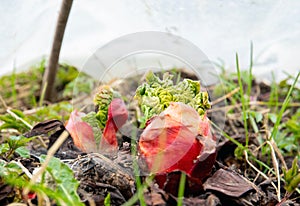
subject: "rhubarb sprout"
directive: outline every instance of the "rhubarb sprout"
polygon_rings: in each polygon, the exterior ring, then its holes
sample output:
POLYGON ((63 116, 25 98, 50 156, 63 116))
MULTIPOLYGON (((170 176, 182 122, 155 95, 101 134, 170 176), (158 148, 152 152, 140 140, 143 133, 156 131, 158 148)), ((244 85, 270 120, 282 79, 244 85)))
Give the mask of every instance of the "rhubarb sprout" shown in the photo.
POLYGON ((98 119, 100 128, 103 129, 104 129, 105 126, 107 121, 108 113, 108 108, 111 102, 114 98, 116 98, 120 97, 120 94, 107 85, 104 85, 100 87, 98 92, 97 93, 94 98, 94 103, 97 108, 96 118, 98 119))
POLYGON ((141 127, 145 127, 145 124, 147 120, 156 115, 158 115, 163 111, 169 106, 171 102, 181 102, 190 106, 196 110, 199 114, 201 116, 205 114, 205 111, 211 107, 209 100, 208 92, 200 92, 200 82, 188 79, 185 79, 177 84, 174 84, 173 79, 173 75, 166 73, 163 76, 162 80, 151 71, 146 75, 146 83, 145 83, 137 88, 135 97, 138 101, 140 107, 144 115, 143 117, 138 120, 141 122, 141 127))

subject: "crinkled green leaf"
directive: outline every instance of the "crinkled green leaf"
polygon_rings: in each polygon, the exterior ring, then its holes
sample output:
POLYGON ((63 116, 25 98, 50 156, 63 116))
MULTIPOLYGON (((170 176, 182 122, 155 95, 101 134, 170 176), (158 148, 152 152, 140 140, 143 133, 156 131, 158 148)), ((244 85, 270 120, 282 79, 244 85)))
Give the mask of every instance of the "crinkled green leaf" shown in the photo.
POLYGON ((31 157, 30 156, 30 151, 25 147, 23 146, 18 148, 14 151, 22 157, 27 158, 31 157))
POLYGON ((19 131, 20 133, 24 133, 24 132, 28 131, 28 126, 23 123, 22 121, 14 119, 16 118, 14 117, 9 114, 3 114, 5 115, 0 115, 0 120, 5 123, 0 125, 0 132, 4 129, 15 129, 19 131))
MULTIPOLYGON (((50 180, 53 187, 48 187, 50 186, 43 182, 38 182, 34 185, 30 185, 30 179, 23 172, 19 165, 14 162, 10 162, 8 163, 0 159, 0 176, 6 184, 12 185, 19 189, 29 186, 30 187, 30 191, 46 195, 51 199, 55 200, 57 205, 75 205, 82 206, 84 205, 81 201, 76 191, 79 184, 77 180, 75 179, 71 169, 66 165, 56 158, 52 158, 47 168, 47 170, 51 175, 52 180, 50 180)), ((44 161, 45 157, 43 154, 42 158, 44 161)))
POLYGON ((81 118, 82 120, 83 121, 89 124, 92 128, 94 136, 97 146, 99 146, 101 138, 102 138, 102 133, 100 129, 101 127, 100 128, 100 123, 96 117, 97 114, 95 112, 91 112, 89 113, 85 116, 81 118))
POLYGON ((10 148, 15 150, 16 149, 20 147, 24 146, 34 138, 27 138, 23 136, 10 136, 7 141, 7 144, 8 142, 10 148))
POLYGON ((194 81, 189 79, 185 79, 174 86, 173 80, 173 76, 166 72, 163 76, 163 80, 150 71, 146 76, 146 83, 145 83, 137 88, 135 97, 138 101, 140 107, 144 115, 140 120, 143 128, 145 126, 145 122, 153 116, 159 114, 169 106, 171 102, 181 102, 186 104, 192 107, 201 115, 205 114, 206 109, 209 109, 211 105, 210 105, 208 93, 200 91, 200 81, 194 81))
POLYGON ((8 163, 2 160, 1 162, 0 160, 0 177, 3 178, 4 182, 11 185, 21 188, 25 186, 25 185, 29 183, 29 178, 24 174, 23 173, 22 169, 14 162, 10 162, 8 163))
POLYGON ((2 143, 0 146, 0 155, 2 155, 9 151, 9 147, 8 143, 2 143))
POLYGON ((108 110, 109 105, 114 98, 119 97, 120 97, 120 94, 112 89, 111 87, 107 85, 104 85, 100 87, 98 92, 97 93, 94 98, 94 103, 98 108, 97 115, 96 113, 96 118, 99 120, 101 129, 104 129, 107 120, 108 110))
MULTIPOLYGON (((67 205, 84 205, 81 201, 77 193, 77 189, 79 185, 79 183, 74 177, 73 171, 65 164, 58 159, 59 158, 52 157, 46 169, 46 171, 50 173, 51 176, 55 182, 55 188, 53 189, 55 193, 63 199, 67 205)), ((46 156, 42 154, 40 162, 44 162, 46 156)))

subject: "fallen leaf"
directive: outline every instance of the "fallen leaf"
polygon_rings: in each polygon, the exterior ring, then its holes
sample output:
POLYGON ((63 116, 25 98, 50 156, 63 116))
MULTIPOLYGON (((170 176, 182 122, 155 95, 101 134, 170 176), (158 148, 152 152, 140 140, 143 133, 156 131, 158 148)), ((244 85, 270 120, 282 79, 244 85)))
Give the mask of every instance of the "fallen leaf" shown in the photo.
POLYGON ((217 191, 229 196, 234 197, 239 197, 246 193, 247 192, 253 189, 253 187, 237 174, 223 169, 220 169, 216 172, 215 172, 213 176, 207 179, 205 183, 203 185, 205 190, 212 190, 217 191))
POLYGON ((35 125, 34 126, 30 131, 24 134, 25 137, 30 137, 39 135, 44 134, 48 134, 46 133, 53 132, 55 130, 59 130, 64 129, 64 126, 62 122, 58 120, 45 120, 47 121, 40 122, 35 125))

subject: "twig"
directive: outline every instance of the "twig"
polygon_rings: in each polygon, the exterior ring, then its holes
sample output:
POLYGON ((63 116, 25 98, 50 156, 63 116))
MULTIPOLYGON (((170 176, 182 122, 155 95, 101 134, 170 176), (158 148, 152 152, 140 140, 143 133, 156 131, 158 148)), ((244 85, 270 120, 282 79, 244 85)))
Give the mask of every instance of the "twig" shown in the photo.
POLYGON ((31 125, 23 119, 21 118, 12 111, 10 109, 6 109, 7 113, 8 113, 16 119, 19 120, 24 124, 30 129, 31 129, 34 127, 31 125))
POLYGON ((46 206, 51 206, 50 200, 48 196, 43 192, 42 194, 43 198, 45 201, 46 206))
POLYGON ((47 87, 48 83, 46 82, 45 81, 43 88, 42 89, 41 96, 39 102, 39 107, 42 107, 44 101, 45 95, 45 94, 47 87))
POLYGON ((275 152, 282 163, 284 168, 287 170, 288 169, 285 161, 284 158, 277 145, 275 141, 274 143, 274 140, 271 140, 271 145, 272 143, 273 148, 275 151, 275 152))
MULTIPOLYGON (((223 107, 214 108, 206 111, 209 113, 213 113, 217 111, 224 110, 228 111, 228 110, 236 108, 239 108, 243 105, 240 103, 238 104, 225 106, 223 107)), ((270 104, 271 103, 260 101, 250 101, 249 104, 250 106, 255 105, 269 106, 270 104)), ((290 103, 289 102, 288 107, 300 107, 300 103, 296 102, 292 103, 290 103)), ((278 106, 282 106, 283 104, 283 102, 278 102, 278 106)))
POLYGON ((244 153, 246 161, 253 169, 267 180, 271 182, 271 184, 275 189, 277 193, 278 191, 276 186, 270 179, 270 178, 258 169, 249 161, 248 156, 248 155, 247 151, 244 151, 244 153))
MULTIPOLYGON (((12 111, 9 109, 5 110, 16 119, 19 120, 24 124, 30 129, 34 128, 33 127, 33 126, 28 123, 28 122, 21 118, 12 111)), ((41 144, 44 148, 47 148, 47 146, 43 139, 39 136, 38 137, 38 138, 41 144)))
POLYGON ((254 149, 253 151, 256 152, 266 144, 266 142, 263 142, 263 143, 254 149))
POLYGON ((42 205, 51 206, 49 198, 44 192, 40 192, 42 193, 37 193, 38 197, 38 205, 42 205))
POLYGON ((29 186, 25 187, 23 192, 26 196, 27 195, 30 189, 30 186, 35 184, 38 179, 42 173, 46 170, 47 166, 49 163, 51 159, 59 148, 68 137, 69 135, 68 131, 64 130, 57 140, 55 142, 51 148, 50 148, 48 152, 45 160, 41 167, 38 171, 38 172, 33 175, 30 182, 29 186))
POLYGON ((26 175, 30 178, 32 178, 32 175, 26 167, 19 161, 12 160, 11 163, 14 163, 19 166, 26 175))
POLYGON ((8 108, 6 103, 1 94, 0 96, 0 100, 2 103, 5 109, 7 109, 8 108))
MULTIPOLYGON (((280 190, 281 187, 280 182, 280 178, 279 167, 275 152, 273 146, 270 141, 267 141, 267 143, 270 147, 271 151, 271 155, 274 169, 275 169, 275 171, 277 179, 277 188, 278 186, 277 193, 277 197, 279 202, 281 201, 280 190)), ((273 140, 272 138, 271 141, 273 140)))
POLYGON ((32 204, 31 199, 28 199, 27 202, 28 206, 34 206, 36 205, 32 204))
POLYGON ((239 91, 240 88, 238 87, 236 88, 230 92, 223 96, 213 101, 211 104, 214 105, 230 97, 239 91))
POLYGON ((231 128, 237 136, 239 133, 233 123, 233 120, 229 119, 229 121, 228 121, 231 128))
POLYGON ((63 0, 61 6, 60 12, 57 21, 55 33, 51 51, 48 65, 46 68, 43 79, 42 92, 46 86, 44 94, 44 99, 50 101, 51 101, 52 97, 52 93, 54 88, 54 84, 56 76, 61 47, 65 30, 70 11, 72 6, 73 0, 63 0), (47 88, 46 85, 47 83, 47 88))
MULTIPOLYGON (((263 196, 263 192, 260 190, 262 189, 260 189, 252 182, 245 177, 241 175, 238 176, 241 177, 243 179, 254 188, 256 192, 263 196)), ((237 172, 234 173, 239 174, 237 172)))

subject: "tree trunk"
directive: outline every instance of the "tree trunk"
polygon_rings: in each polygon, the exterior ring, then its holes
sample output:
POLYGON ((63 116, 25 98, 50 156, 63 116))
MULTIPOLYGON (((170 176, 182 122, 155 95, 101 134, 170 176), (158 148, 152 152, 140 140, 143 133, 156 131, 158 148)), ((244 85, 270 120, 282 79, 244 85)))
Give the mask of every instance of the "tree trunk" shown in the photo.
MULTIPOLYGON (((64 34, 67 22, 71 8, 73 1, 74 0, 62 0, 61 8, 60 11, 57 22, 54 38, 53 42, 50 57, 43 78, 43 84, 41 92, 45 91, 44 95, 44 99, 51 102, 53 94, 54 89, 54 85, 57 71, 60 52, 64 34)), ((42 98, 42 93, 41 96, 42 98)))

